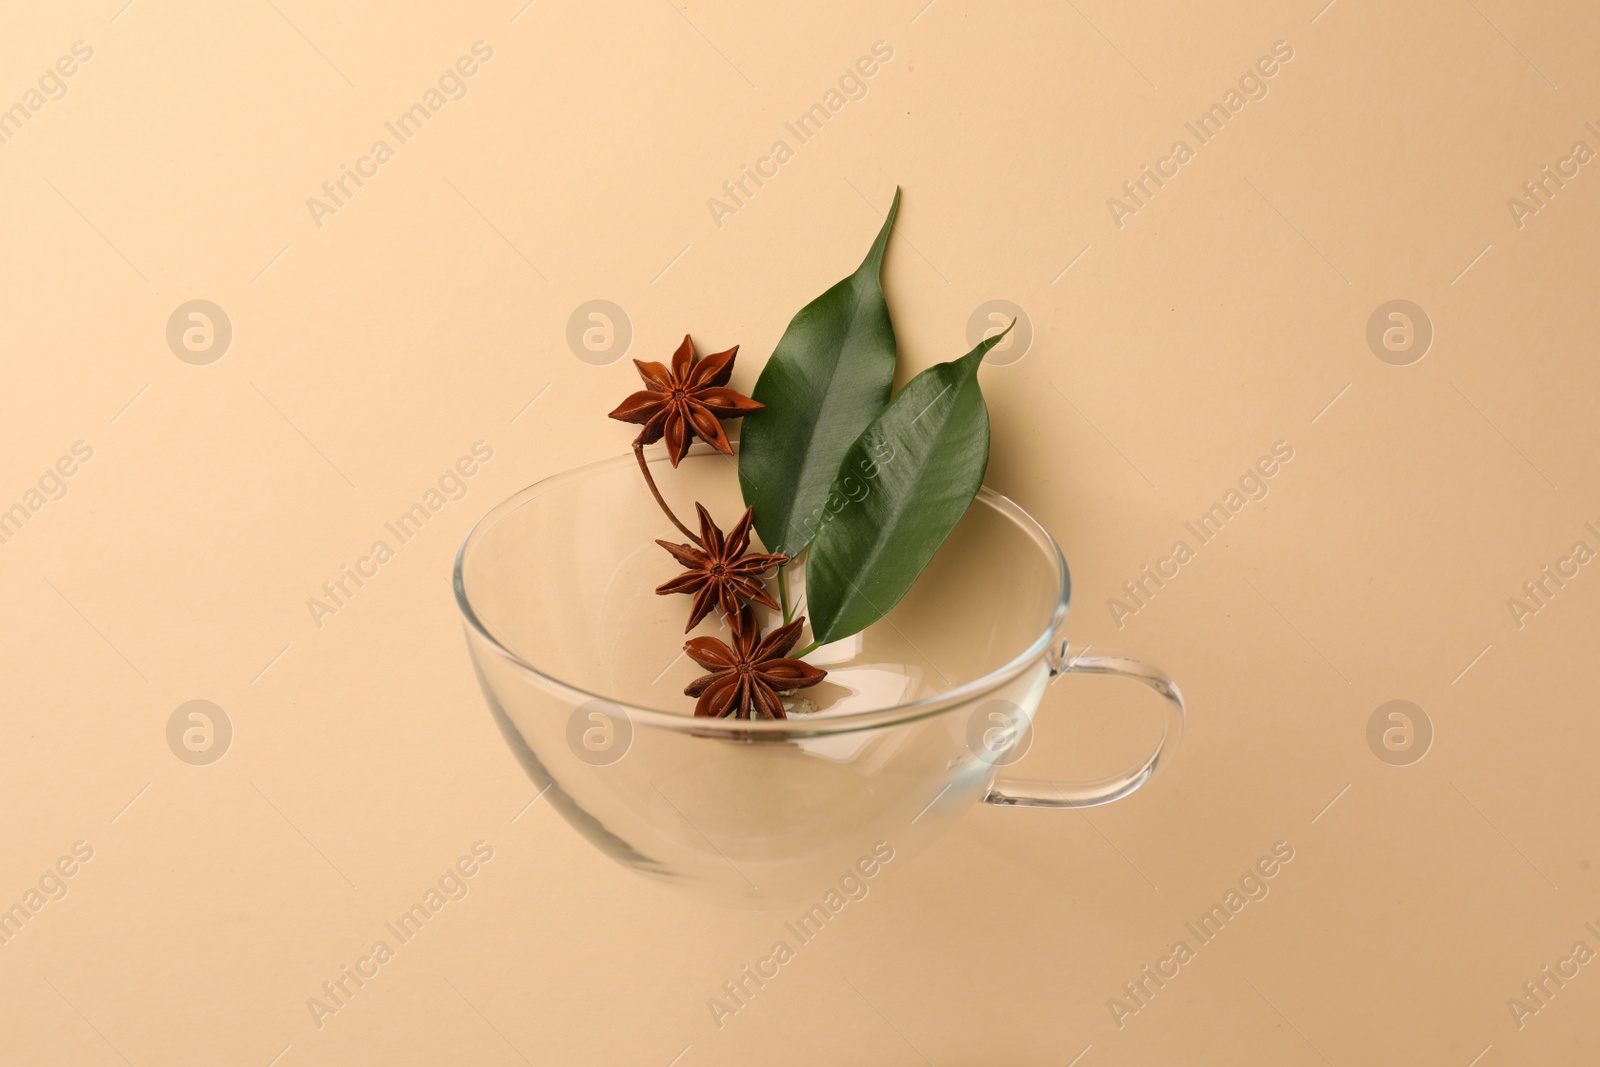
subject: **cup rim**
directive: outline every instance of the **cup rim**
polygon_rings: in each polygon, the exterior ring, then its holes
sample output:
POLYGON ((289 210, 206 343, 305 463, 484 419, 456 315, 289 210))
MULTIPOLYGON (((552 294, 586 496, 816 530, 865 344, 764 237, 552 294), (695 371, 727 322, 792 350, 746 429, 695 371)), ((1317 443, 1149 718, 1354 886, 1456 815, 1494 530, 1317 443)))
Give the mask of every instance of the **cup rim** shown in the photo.
MULTIPOLYGON (((1057 542, 1043 526, 1013 500, 983 485, 975 498, 1005 515, 1031 536, 1054 561, 1057 573, 1056 602, 1046 626, 1017 656, 983 676, 946 691, 888 707, 848 712, 818 712, 781 720, 712 718, 637 706, 564 681, 539 668, 500 640, 479 617, 464 586, 463 566, 468 550, 508 513, 564 483, 595 473, 598 469, 636 462, 631 451, 580 464, 532 483, 497 503, 474 524, 457 551, 451 575, 456 603, 467 627, 481 637, 495 653, 542 685, 561 691, 577 706, 592 700, 606 703, 611 714, 622 712, 631 723, 697 735, 742 740, 825 736, 883 727, 938 715, 1012 680, 1045 652, 1058 637, 1071 602, 1071 581, 1067 563, 1057 542)), ((712 449, 697 442, 691 454, 707 454, 712 449)), ((664 453, 646 459, 650 463, 666 462, 664 453)), ((730 442, 736 454, 740 443, 730 442)))

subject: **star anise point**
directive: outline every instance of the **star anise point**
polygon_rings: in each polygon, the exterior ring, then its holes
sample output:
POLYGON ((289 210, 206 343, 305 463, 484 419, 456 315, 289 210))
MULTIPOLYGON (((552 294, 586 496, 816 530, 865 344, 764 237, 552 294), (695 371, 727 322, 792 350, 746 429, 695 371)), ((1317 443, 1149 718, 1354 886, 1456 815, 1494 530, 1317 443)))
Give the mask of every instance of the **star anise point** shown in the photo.
POLYGON ((684 573, 656 588, 657 595, 690 594, 694 598, 685 632, 689 632, 714 608, 719 608, 734 621, 745 603, 755 603, 775 609, 779 606, 762 584, 761 577, 774 567, 788 563, 788 557, 780 554, 749 553, 749 529, 754 515, 749 507, 734 526, 732 535, 724 536, 704 506, 696 502, 700 528, 700 545, 676 544, 662 540, 656 541, 685 568, 684 573))
POLYGON ((828 673, 799 659, 787 658, 803 627, 803 617, 762 637, 751 607, 745 606, 733 622, 732 646, 714 637, 693 638, 683 646, 686 654, 709 673, 686 686, 685 695, 698 697, 695 716, 786 719, 779 694, 817 685, 828 673))
POLYGON ((661 363, 637 360, 633 361, 646 388, 630 395, 609 414, 613 419, 643 425, 634 443, 638 448, 665 439, 669 461, 675 467, 679 465, 696 435, 727 456, 733 449, 720 424, 722 420, 740 417, 762 409, 763 405, 727 387, 739 347, 697 358, 689 334, 673 355, 670 369, 661 363))

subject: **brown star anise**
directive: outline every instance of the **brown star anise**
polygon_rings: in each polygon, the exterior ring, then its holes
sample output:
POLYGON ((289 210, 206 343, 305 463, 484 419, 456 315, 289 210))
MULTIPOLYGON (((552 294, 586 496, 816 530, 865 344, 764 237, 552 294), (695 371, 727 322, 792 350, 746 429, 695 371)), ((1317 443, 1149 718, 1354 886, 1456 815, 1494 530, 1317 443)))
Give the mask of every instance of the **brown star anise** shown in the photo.
POLYGON ((641 447, 665 438, 669 460, 675 468, 686 454, 691 441, 696 434, 726 455, 733 452, 718 420, 741 417, 764 406, 725 386, 732 373, 738 347, 701 358, 695 356, 691 338, 688 334, 672 358, 672 370, 657 362, 634 361, 647 389, 631 394, 609 416, 622 421, 644 425, 634 444, 641 447))
POLYGON ((774 609, 779 607, 758 579, 766 572, 789 561, 786 555, 747 553, 753 519, 753 508, 748 508, 728 534, 724 535, 703 506, 697 503, 701 547, 660 540, 656 542, 688 570, 655 590, 660 596, 678 593, 693 594, 690 617, 684 632, 691 630, 717 605, 731 619, 736 617, 743 601, 755 602, 774 609))
POLYGON ((785 658, 799 639, 804 620, 800 618, 762 637, 749 606, 744 607, 733 623, 733 647, 714 637, 699 637, 686 642, 685 653, 709 673, 686 686, 685 695, 698 697, 695 716, 750 719, 758 715, 773 719, 787 718, 778 693, 812 686, 823 680, 827 672, 797 659, 785 658))

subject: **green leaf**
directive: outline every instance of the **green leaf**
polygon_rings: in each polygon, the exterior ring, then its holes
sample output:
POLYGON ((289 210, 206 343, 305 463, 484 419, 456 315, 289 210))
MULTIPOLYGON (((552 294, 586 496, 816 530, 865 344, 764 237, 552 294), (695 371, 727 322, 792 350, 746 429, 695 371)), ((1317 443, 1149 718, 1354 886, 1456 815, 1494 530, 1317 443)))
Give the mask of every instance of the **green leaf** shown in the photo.
POLYGON ((757 381, 751 396, 766 407, 745 417, 741 433, 739 476, 745 503, 755 509, 755 525, 766 550, 796 556, 811 541, 822 518, 821 509, 846 450, 888 403, 895 369, 896 342, 880 279, 880 268, 899 204, 899 188, 881 230, 860 268, 800 310, 792 320, 757 381))
POLYGON ((1005 333, 986 339, 964 357, 929 368, 914 378, 847 451, 824 507, 825 517, 811 547, 806 570, 808 612, 816 643, 827 643, 858 633, 883 616, 905 595, 967 509, 981 485, 988 461, 990 438, 988 412, 976 376, 984 355, 1005 333))

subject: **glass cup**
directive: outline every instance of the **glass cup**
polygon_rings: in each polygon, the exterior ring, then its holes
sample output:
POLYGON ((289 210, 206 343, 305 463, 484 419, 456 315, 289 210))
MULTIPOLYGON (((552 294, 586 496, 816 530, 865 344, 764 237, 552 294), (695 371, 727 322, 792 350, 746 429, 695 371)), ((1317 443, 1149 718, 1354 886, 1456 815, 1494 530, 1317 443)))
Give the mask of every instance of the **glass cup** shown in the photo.
MULTIPOLYGON (((935 838, 973 803, 1054 808, 1088 807, 1120 799, 1143 785, 1177 742, 1184 723, 1183 700, 1174 681, 1155 668, 1115 655, 1068 656, 1063 630, 1071 595, 1068 568, 1052 537, 1015 503, 985 487, 907 596, 866 632, 819 648, 806 659, 830 672, 820 685, 794 693, 787 720, 697 719, 683 686, 703 672, 681 652, 689 598, 653 592, 681 569, 653 540, 683 540, 654 503, 631 453, 581 466, 527 487, 492 509, 469 534, 457 556, 453 581, 474 668, 494 718, 512 750, 545 798, 594 845, 635 871, 723 902, 761 907, 799 900, 875 855, 911 856, 935 838), (1114 675, 1139 681, 1166 698, 1164 727, 1153 752, 1120 773, 1083 781, 1018 780, 999 773, 1026 750, 1042 695, 1053 678, 1072 673, 1114 675)), ((691 521, 699 500, 726 531, 743 511, 734 460, 699 445, 674 471, 661 453, 648 462, 674 512, 691 521)), ((715 611, 694 633, 729 637, 715 611)), ((795 576, 790 595, 803 600, 803 575, 795 576)))

